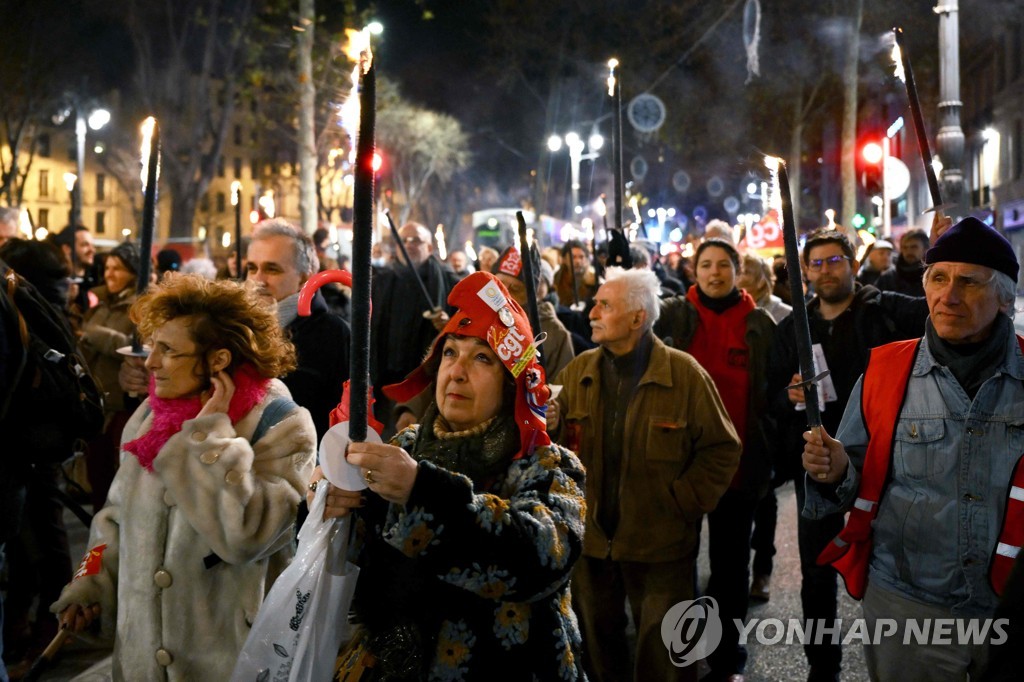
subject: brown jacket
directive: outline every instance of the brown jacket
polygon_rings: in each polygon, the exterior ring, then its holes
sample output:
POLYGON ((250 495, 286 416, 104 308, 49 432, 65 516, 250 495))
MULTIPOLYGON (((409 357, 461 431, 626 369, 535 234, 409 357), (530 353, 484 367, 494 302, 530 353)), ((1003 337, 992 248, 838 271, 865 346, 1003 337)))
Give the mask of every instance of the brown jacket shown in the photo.
POLYGON ((134 283, 117 295, 110 295, 105 285, 92 290, 100 300, 99 304, 86 312, 82 328, 80 347, 88 366, 99 383, 104 395, 104 409, 108 415, 125 409, 124 392, 119 383, 118 376, 123 357, 116 352, 118 348, 131 344, 135 327, 129 318, 129 309, 136 299, 134 283))
POLYGON ((640 380, 627 411, 621 469, 619 523, 614 538, 608 538, 597 522, 603 473, 600 386, 601 347, 579 355, 560 373, 557 383, 564 387, 557 400, 563 420, 563 441, 576 450, 587 471, 586 487, 587 513, 583 555, 620 561, 658 562, 680 560, 695 548, 699 517, 713 510, 729 485, 739 461, 742 446, 710 377, 690 355, 654 340, 648 367, 640 380))

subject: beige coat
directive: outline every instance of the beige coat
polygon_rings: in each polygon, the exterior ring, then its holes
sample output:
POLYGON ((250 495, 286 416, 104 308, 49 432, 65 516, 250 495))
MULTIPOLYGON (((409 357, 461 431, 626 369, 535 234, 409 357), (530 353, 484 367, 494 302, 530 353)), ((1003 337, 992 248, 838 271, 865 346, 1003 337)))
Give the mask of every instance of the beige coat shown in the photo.
MULTIPOLYGON (((169 439, 154 461, 154 473, 143 469, 134 455, 122 450, 123 460, 112 485, 106 505, 94 518, 90 533, 89 548, 105 545, 100 573, 74 580, 50 609, 56 613, 71 604, 101 604, 101 634, 114 640, 113 679, 137 681, 175 680, 220 682, 229 678, 267 589, 268 564, 279 565, 281 553, 290 553, 296 511, 315 463, 316 436, 307 410, 296 406, 252 446, 248 443, 264 410, 275 397, 289 395, 284 385, 274 379, 267 397, 233 427, 225 414, 208 415, 185 422, 181 431, 169 439), (208 568, 204 562, 214 554, 222 560, 208 568)), ((123 443, 145 433, 152 424, 148 401, 137 410, 125 427, 123 443)))

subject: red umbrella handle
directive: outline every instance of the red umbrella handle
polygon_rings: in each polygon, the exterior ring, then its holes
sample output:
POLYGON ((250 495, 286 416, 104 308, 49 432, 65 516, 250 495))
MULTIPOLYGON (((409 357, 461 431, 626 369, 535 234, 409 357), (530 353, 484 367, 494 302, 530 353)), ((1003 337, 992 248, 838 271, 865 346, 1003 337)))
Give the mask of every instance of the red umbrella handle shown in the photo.
POLYGON ((298 303, 298 313, 302 316, 309 316, 311 312, 311 302, 317 290, 328 283, 340 283, 352 288, 352 275, 350 271, 334 269, 321 272, 311 276, 301 288, 298 303))

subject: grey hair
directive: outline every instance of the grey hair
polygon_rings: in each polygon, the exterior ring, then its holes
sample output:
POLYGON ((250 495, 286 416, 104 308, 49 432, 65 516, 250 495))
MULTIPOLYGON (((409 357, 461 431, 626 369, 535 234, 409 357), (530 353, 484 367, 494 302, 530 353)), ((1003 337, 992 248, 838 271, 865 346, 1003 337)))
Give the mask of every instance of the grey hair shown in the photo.
POLYGON ((319 271, 319 261, 315 251, 315 247, 311 239, 296 227, 284 219, 276 218, 262 221, 255 226, 252 237, 252 241, 260 241, 276 236, 286 237, 292 241, 295 266, 300 275, 307 277, 319 271))
POLYGON ((620 281, 625 284, 625 298, 630 310, 643 310, 646 314, 645 323, 643 328, 644 332, 650 331, 660 316, 660 308, 659 301, 661 290, 660 282, 656 274, 651 269, 635 269, 625 270, 615 266, 605 269, 605 282, 620 281))
POLYGON ((8 223, 17 226, 20 222, 20 210, 16 207, 0 207, 0 223, 8 223))
MULTIPOLYGON (((1016 290, 1016 284, 1010 276, 1000 271, 993 270, 993 277, 989 281, 995 291, 999 304, 1007 309, 1005 314, 1012 320, 1015 316, 1016 290)), ((927 286, 928 276, 934 264, 926 265, 922 278, 923 285, 927 286)))

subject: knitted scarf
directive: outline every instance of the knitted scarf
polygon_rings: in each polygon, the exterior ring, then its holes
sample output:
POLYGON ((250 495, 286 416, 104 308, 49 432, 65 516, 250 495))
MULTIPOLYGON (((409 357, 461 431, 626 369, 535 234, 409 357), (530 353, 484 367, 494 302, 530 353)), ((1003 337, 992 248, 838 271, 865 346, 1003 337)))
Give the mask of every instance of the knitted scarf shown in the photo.
MULTIPOLYGON (((153 461, 170 438, 180 431, 184 422, 195 418, 203 407, 201 396, 163 399, 156 396, 154 380, 151 375, 149 385, 149 407, 153 414, 152 426, 144 435, 124 444, 123 448, 134 455, 145 470, 153 472, 153 461)), ((228 415, 232 424, 236 423, 264 399, 268 390, 270 379, 260 376, 252 364, 243 364, 237 368, 232 377, 236 389, 229 404, 228 415)))

